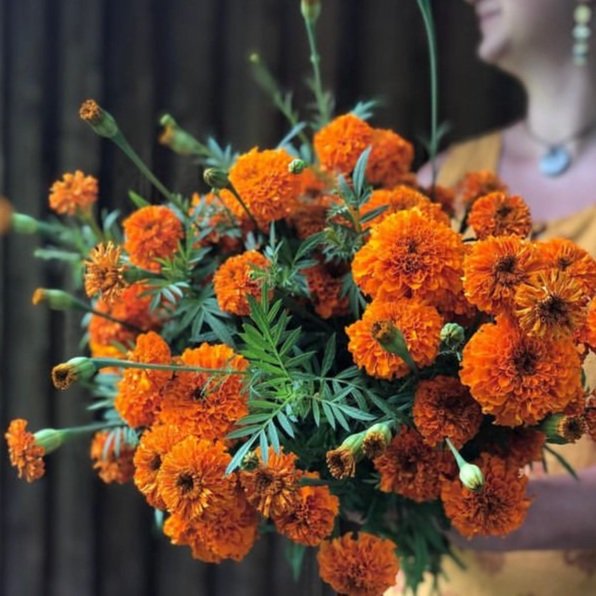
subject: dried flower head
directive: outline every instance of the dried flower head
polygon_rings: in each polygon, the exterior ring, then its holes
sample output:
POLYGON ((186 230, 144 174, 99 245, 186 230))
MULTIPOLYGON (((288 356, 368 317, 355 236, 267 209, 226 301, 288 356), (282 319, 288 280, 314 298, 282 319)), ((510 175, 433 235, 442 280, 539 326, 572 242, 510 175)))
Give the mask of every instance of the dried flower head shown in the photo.
POLYGON ((483 417, 480 406, 471 396, 468 389, 456 378, 440 375, 431 379, 420 381, 416 390, 413 408, 413 418, 417 429, 427 444, 435 446, 446 438, 450 439, 456 447, 460 448, 477 434, 483 417))
POLYGON ((256 299, 260 299, 262 290, 263 281, 255 277, 255 269, 266 270, 270 265, 269 260, 257 251, 252 250, 227 259, 216 271, 213 278, 213 285, 218 304, 223 311, 238 315, 245 316, 251 312, 247 296, 251 296, 256 299))
POLYGON ((581 366, 579 356, 571 340, 555 340, 548 338, 527 337, 509 317, 500 317, 495 324, 483 324, 469 341, 463 351, 460 378, 463 383, 468 386, 474 399, 479 402, 484 413, 493 415, 497 424, 511 426, 535 424, 550 413, 561 411, 581 393, 581 366))
POLYGON ((89 212, 93 204, 97 201, 98 191, 98 184, 97 179, 92 176, 86 176, 82 171, 78 170, 73 173, 64 173, 62 180, 54 182, 50 190, 49 202, 51 209, 60 214, 73 216, 79 213, 85 214, 89 212))
POLYGON ((321 544, 317 557, 321 578, 333 588, 337 593, 349 596, 379 596, 395 584, 395 579, 400 566, 396 554, 396 545, 391 541, 366 532, 360 532, 354 536, 349 533, 321 544))
POLYGON ((5 433, 11 465, 17 468, 19 478, 24 478, 28 482, 32 482, 40 478, 44 475, 45 467, 43 457, 45 454, 45 449, 37 443, 34 434, 27 431, 26 429, 28 422, 23 419, 14 419, 10 423, 6 433, 5 433))
POLYGON ((477 491, 471 491, 464 487, 459 480, 445 481, 442 486, 441 497, 446 513, 453 525, 462 535, 470 538, 477 535, 494 536, 503 536, 520 527, 524 520, 531 502, 526 496, 525 491, 528 480, 526 476, 520 474, 517 467, 508 465, 507 461, 484 453, 476 463, 482 471, 484 478, 483 487, 477 491))
POLYGON ((125 238, 124 248, 129 255, 130 261, 133 265, 158 274, 163 266, 155 259, 166 259, 173 256, 177 249, 179 241, 183 238, 184 234, 182 223, 170 208, 163 206, 146 206, 133 212, 123 223, 125 238))
POLYGON ((86 295, 92 297, 98 294, 109 304, 116 298, 121 295, 122 291, 127 285, 123 275, 124 269, 120 264, 121 248, 115 245, 111 242, 106 243, 101 243, 91 250, 89 255, 89 259, 85 261, 86 270, 84 279, 86 295))
POLYGON ((113 431, 101 431, 95 434, 92 440, 90 454, 93 461, 93 468, 96 469, 101 480, 106 483, 116 483, 121 484, 129 482, 133 478, 134 472, 133 459, 135 448, 125 441, 123 437, 117 438, 117 434, 121 432, 119 428, 113 431))
POLYGON ((507 194, 501 191, 496 191, 477 199, 474 203, 468 217, 468 223, 474 230, 478 239, 484 239, 490 236, 514 235, 524 238, 531 232, 532 226, 530 211, 524 200, 519 196, 507 194))

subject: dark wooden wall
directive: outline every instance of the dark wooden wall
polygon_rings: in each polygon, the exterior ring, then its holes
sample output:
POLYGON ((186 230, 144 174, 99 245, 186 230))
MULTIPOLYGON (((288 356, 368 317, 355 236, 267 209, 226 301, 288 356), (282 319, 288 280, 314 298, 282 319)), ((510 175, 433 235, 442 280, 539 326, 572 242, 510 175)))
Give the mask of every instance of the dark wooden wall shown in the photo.
MULTIPOLYGON (((194 190, 200 173, 189 163, 174 157, 156 143, 158 114, 167 110, 201 138, 210 133, 240 149, 274 145, 287 128, 251 79, 245 60, 250 51, 259 50, 284 86, 298 88, 308 71, 307 50, 296 0, 0 0, 0 192, 10 197, 19 210, 41 217, 47 212, 47 188, 63 172, 79 168, 99 176, 103 205, 126 207, 126 190, 150 193, 149 185, 112 145, 100 141, 76 117, 82 99, 95 97, 118 118, 130 141, 170 186, 185 192, 194 190)), ((292 583, 279 541, 266 536, 244 563, 208 567, 192 560, 186 550, 172 547, 152 532, 150 511, 132 487, 103 486, 90 469, 85 441, 49 456, 47 477, 32 486, 19 481, 8 466, 4 446, 0 448, 0 593, 4 596, 233 596, 324 594, 316 579, 316 566, 310 557, 299 584, 292 583)), ((339 110, 349 110, 357 100, 378 96, 385 101, 374 123, 392 128, 411 138, 428 130, 427 50, 415 0, 325 0, 319 33, 325 85, 336 89, 339 110)), ((31 256, 36 239, 12 236, 0 242, 0 389, 0 427, 3 432, 11 418, 27 417, 33 429, 81 424, 89 420, 82 395, 75 390, 57 395, 50 386, 48 371, 54 363, 78 353, 78 320, 29 304, 34 288, 62 284, 60 270, 46 268, 31 256)), ((476 36, 473 15, 461 0, 435 1, 441 58, 441 116, 452 123, 454 140, 509 121, 521 107, 518 88, 473 58, 476 36)), ((297 100, 308 99, 301 86, 297 100)))

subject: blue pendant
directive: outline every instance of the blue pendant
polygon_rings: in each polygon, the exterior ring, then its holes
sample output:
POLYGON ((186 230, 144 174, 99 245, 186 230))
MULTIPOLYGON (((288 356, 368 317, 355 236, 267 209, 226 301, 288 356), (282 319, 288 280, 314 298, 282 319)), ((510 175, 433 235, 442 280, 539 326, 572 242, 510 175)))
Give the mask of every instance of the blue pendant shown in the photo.
POLYGON ((567 170, 571 163, 571 156, 568 150, 561 146, 553 146, 539 159, 539 168, 542 174, 551 177, 555 177, 561 174, 567 170))

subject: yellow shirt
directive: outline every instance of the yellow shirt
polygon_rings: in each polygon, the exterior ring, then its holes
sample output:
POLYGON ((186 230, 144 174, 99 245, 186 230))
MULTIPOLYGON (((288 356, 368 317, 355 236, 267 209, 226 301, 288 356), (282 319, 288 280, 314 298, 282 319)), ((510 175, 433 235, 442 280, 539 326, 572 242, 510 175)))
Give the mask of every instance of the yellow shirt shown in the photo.
MULTIPOLYGON (((466 567, 463 571, 448 558, 444 557, 444 569, 446 577, 439 580, 440 595, 448 596, 596 596, 596 551, 542 551, 482 552, 458 549, 458 554, 466 567)), ((439 174, 438 183, 451 187, 467 172, 484 169, 497 171, 501 149, 501 137, 499 133, 493 133, 460 145, 451 150, 439 174)), ((547 238, 556 236, 569 238, 596 256, 596 204, 586 210, 548 225, 542 237, 547 238)), ((596 465, 596 444, 585 437, 575 444, 560 447, 561 453, 576 470, 596 465)), ((592 353, 591 360, 585 367, 590 387, 596 387, 596 359, 592 353)), ((552 458, 547 458, 549 473, 568 473, 552 458)), ((420 587, 419 596, 432 595, 432 584, 428 580, 420 587)), ((385 596, 396 596, 402 593, 398 577, 398 585, 387 592, 385 596)))

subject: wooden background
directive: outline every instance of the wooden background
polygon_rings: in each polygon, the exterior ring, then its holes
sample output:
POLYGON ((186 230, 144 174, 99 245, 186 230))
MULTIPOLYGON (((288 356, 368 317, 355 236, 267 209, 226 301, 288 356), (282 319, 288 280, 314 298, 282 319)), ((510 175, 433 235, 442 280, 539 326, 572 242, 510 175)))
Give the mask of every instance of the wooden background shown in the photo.
MULTIPOLYGON (((116 116, 131 142, 169 186, 184 192, 193 191, 201 173, 189 163, 173 156, 156 143, 158 115, 167 110, 201 139, 210 133, 240 149, 274 146, 287 127, 252 80, 245 59, 252 50, 258 50, 286 88, 298 88, 297 101, 308 100, 301 83, 308 72, 306 41, 295 0, 0 0, 0 192, 10 197, 19 210, 41 217, 47 212, 47 189, 63 172, 79 168, 99 176, 102 204, 127 208, 126 190, 151 193, 149 186, 113 146, 96 138, 76 116, 81 99, 95 97, 116 116)), ((133 487, 103 486, 90 469, 85 441, 67 447, 48 458, 48 476, 32 486, 19 481, 7 462, 4 444, 0 449, 0 593, 4 596, 233 596, 324 594, 310 556, 299 584, 292 583, 279 540, 265 536, 245 562, 206 566, 192 560, 186 549, 172 547, 152 531, 151 513, 133 487)), ((325 0, 319 31, 325 85, 336 90, 339 111, 350 109, 357 100, 378 96, 385 101, 374 122, 414 139, 428 129, 427 56, 424 35, 415 0, 325 0)), ((0 390, 0 427, 3 431, 13 417, 27 417, 32 429, 80 424, 90 420, 81 394, 74 390, 57 395, 49 383, 50 366, 77 353, 80 330, 75 318, 30 305, 32 290, 62 284, 60 270, 48 270, 30 256, 37 243, 34 238, 12 236, 0 242, 0 390)), ((441 117, 452 122, 454 140, 506 122, 521 110, 521 96, 517 87, 474 59, 476 31, 473 15, 461 0, 435 1, 441 61, 441 117)))

